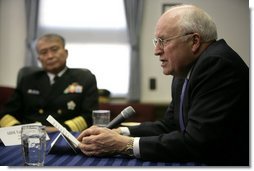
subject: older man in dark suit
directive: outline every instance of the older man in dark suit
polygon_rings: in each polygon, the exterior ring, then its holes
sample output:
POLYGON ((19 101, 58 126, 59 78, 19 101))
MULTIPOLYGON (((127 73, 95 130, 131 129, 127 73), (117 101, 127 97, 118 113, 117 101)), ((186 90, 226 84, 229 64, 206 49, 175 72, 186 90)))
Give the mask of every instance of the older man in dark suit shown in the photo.
POLYGON ((96 78, 88 69, 71 69, 66 67, 66 60, 68 56, 68 52, 65 48, 65 41, 62 36, 55 34, 45 34, 37 40, 36 47, 38 54, 38 58, 42 65, 42 69, 37 69, 31 72, 23 74, 21 72, 15 92, 8 103, 0 114, 0 126, 2 127, 28 123, 39 122, 48 126, 47 131, 56 131, 56 128, 50 126, 46 119, 48 115, 51 115, 68 129, 72 131, 81 131, 92 125, 92 121, 91 114, 93 110, 98 108, 98 94, 96 78))
POLYGON ((172 100, 166 113, 164 118, 159 121, 142 123, 138 126, 111 130, 104 128, 92 127, 82 132, 78 138, 81 142, 80 147, 84 154, 95 156, 114 154, 125 154, 146 160, 189 162, 200 162, 209 165, 249 165, 249 69, 239 55, 232 49, 227 44, 223 39, 217 41, 217 33, 216 26, 209 15, 204 10, 192 5, 182 5, 173 7, 163 14, 158 21, 156 26, 154 43, 155 47, 155 55, 158 56, 165 75, 174 75, 172 86, 172 100))

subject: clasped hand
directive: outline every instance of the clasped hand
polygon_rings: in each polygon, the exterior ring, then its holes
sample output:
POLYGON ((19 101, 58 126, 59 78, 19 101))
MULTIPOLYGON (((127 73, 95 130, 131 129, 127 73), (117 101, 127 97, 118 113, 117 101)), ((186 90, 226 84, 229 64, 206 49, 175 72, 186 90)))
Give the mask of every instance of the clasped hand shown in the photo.
POLYGON ((126 136, 120 135, 116 128, 112 130, 107 128, 101 127, 93 126, 85 130, 79 135, 77 139, 81 142, 79 145, 80 150, 86 155, 89 156, 105 156, 118 154, 122 152, 126 146, 130 138, 126 136))

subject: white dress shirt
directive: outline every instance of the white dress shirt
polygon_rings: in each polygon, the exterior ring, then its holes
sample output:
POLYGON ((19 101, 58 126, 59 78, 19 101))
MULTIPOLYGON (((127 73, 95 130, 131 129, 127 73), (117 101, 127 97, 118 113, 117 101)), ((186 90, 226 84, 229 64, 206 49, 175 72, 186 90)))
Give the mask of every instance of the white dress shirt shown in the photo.
MULTIPOLYGON (((49 78, 51 86, 53 84, 54 84, 55 81, 54 80, 55 75, 56 76, 55 74, 51 73, 48 72, 47 74, 49 78)), ((60 77, 64 74, 67 69, 67 67, 64 68, 64 69, 57 74, 58 77, 60 77)))

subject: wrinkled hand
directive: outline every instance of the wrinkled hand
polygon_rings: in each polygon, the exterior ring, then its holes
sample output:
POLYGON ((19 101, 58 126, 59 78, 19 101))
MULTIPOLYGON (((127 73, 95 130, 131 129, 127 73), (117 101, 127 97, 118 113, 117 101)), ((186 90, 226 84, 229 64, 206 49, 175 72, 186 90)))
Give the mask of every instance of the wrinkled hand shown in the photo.
POLYGON ((51 132, 55 132, 60 131, 56 128, 51 126, 47 126, 46 128, 46 132, 50 133, 51 132))
POLYGON ((112 129, 112 131, 117 132, 115 133, 121 134, 121 129, 119 127, 117 128, 112 129))
POLYGON ((93 126, 85 130, 79 135, 77 139, 81 142, 79 145, 80 150, 86 155, 91 156, 100 156, 113 155, 121 152, 125 148, 127 144, 130 139, 130 137, 120 135, 115 131, 111 130, 107 128, 93 126))

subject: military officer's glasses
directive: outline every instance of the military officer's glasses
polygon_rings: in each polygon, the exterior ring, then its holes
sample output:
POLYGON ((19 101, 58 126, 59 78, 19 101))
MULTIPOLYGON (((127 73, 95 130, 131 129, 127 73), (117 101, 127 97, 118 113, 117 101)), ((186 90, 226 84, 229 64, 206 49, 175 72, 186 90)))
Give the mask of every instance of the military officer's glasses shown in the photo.
POLYGON ((155 47, 156 47, 158 43, 160 48, 164 48, 165 44, 170 41, 174 39, 178 38, 192 34, 194 33, 187 33, 183 35, 174 36, 166 39, 156 38, 153 39, 153 43, 155 47))

